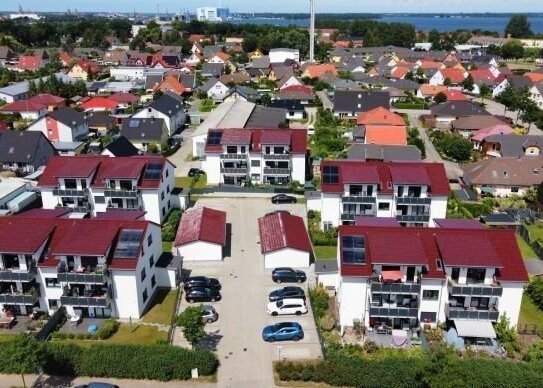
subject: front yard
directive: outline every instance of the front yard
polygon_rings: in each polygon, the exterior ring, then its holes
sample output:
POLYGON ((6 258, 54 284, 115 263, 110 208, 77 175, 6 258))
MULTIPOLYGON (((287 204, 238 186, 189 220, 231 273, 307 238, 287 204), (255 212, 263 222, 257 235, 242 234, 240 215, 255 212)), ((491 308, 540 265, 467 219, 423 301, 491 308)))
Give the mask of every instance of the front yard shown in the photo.
POLYGON ((532 241, 542 241, 543 243, 543 223, 541 222, 537 222, 533 224, 527 224, 524 226, 528 229, 532 241))
POLYGON ((190 188, 195 188, 197 189, 206 187, 207 183, 207 179, 206 175, 202 175, 198 177, 176 177, 175 180, 176 187, 185 188, 183 189, 190 188))
MULTIPOLYGON (((155 326, 142 325, 138 324, 121 323, 116 333, 112 335, 109 339, 105 340, 109 343, 124 344, 132 344, 149 345, 156 344, 159 342, 167 341, 167 331, 161 331, 155 326)), ((92 343, 97 341, 88 341, 92 343)))
POLYGON ((527 294, 523 294, 521 307, 518 325, 519 328, 523 329, 527 325, 537 325, 539 330, 543 330, 543 311, 538 308, 530 298, 527 294))
POLYGON ((335 246, 314 246, 314 251, 316 259, 321 260, 335 260, 337 256, 337 247, 335 246))
POLYGON ((157 290, 158 291, 152 304, 152 306, 147 313, 143 316, 142 321, 149 323, 155 323, 163 325, 170 325, 176 306, 177 297, 179 290, 177 289, 170 290, 170 289, 157 290))

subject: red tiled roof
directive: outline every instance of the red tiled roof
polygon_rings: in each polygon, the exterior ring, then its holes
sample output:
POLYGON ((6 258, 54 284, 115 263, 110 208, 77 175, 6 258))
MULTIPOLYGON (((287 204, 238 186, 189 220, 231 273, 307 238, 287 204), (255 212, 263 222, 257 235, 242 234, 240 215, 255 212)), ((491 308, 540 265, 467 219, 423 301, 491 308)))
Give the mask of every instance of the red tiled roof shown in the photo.
POLYGON ((56 187, 58 184, 58 178, 62 177, 69 178, 79 178, 88 177, 96 171, 100 162, 100 157, 75 157, 53 156, 49 161, 40 178, 37 186, 49 186, 56 187))
POLYGON ((490 81, 494 82, 496 78, 489 69, 478 69, 474 70, 470 70, 469 73, 475 81, 490 81))
POLYGON ((312 252, 312 248, 306 227, 302 218, 297 216, 292 215, 284 211, 279 211, 268 214, 258 219, 260 238, 261 252, 264 254, 287 248, 308 252, 312 252))
POLYGON ((137 96, 130 93, 115 93, 110 96, 109 95, 109 100, 113 101, 117 103, 128 103, 133 104, 138 102, 140 98, 137 96))
POLYGON ((251 145, 251 131, 246 130, 242 129, 225 129, 223 132, 221 142, 222 145, 251 145))
POLYGON ((460 83, 464 81, 466 77, 464 69, 454 68, 444 68, 446 69, 441 69, 439 70, 443 76, 444 79, 450 79, 451 82, 456 84, 460 83))
POLYGON ((335 193, 342 193, 344 189, 344 183, 375 183, 379 185, 379 192, 391 194, 393 190, 391 185, 404 183, 419 184, 429 184, 428 195, 432 196, 448 196, 450 190, 448 181, 443 164, 439 163, 405 162, 369 162, 346 160, 335 160, 331 161, 324 161, 321 165, 321 174, 324 166, 338 166, 339 174, 339 178, 338 183, 325 183, 321 175, 321 188, 322 192, 335 193), (371 176, 357 172, 362 169, 365 171, 371 171, 367 169, 374 169, 377 173, 377 177, 373 171, 371 176), (361 182, 354 182, 359 174, 365 180, 361 182), (393 179, 393 175, 399 182, 393 179), (428 182, 426 183, 416 183, 418 182, 428 182), (371 182, 367 181, 371 178, 371 182))
POLYGON ((365 125, 365 144, 391 145, 407 145, 407 131, 405 126, 383 125, 365 125))
POLYGON ((465 101, 468 99, 467 98, 461 91, 455 90, 447 90, 443 92, 446 96, 447 97, 447 101, 465 101))
POLYGON ((117 107, 118 103, 119 102, 117 102, 105 97, 94 97, 90 99, 81 104, 81 108, 85 110, 93 109, 97 108, 108 109, 113 109, 117 107))
POLYGON ((221 133, 222 135, 220 144, 211 145, 206 143, 205 150, 208 153, 221 153, 223 149, 222 146, 228 144, 235 145, 250 144, 249 152, 255 152, 257 153, 262 151, 262 144, 290 145, 290 152, 294 154, 305 154, 307 150, 307 130, 303 129, 252 129, 246 128, 244 129, 209 129, 208 134, 208 139, 210 133, 221 133), (287 142, 287 135, 289 139, 287 142))
POLYGON ((47 106, 40 103, 27 100, 20 100, 5 105, 0 108, 0 111, 11 112, 39 112, 37 111, 47 110, 47 106))
POLYGON ((202 241, 220 245, 224 245, 226 241, 226 212, 204 207, 190 209, 184 212, 176 235, 174 247, 198 241, 202 241))
POLYGON ((262 133, 260 139, 260 143, 266 145, 290 145, 291 141, 291 131, 287 130, 267 130, 262 133))
POLYGON ((373 165, 362 165, 355 168, 344 169, 342 179, 343 183, 373 183, 379 181, 379 172, 377 166, 373 165))
POLYGON ((50 223, 37 223, 16 217, 2 217, 0 223, 0 234, 2 237, 0 240, 0 253, 19 253, 32 254, 36 252, 54 230, 54 226, 50 223))
POLYGON ((42 105, 49 106, 58 105, 63 103, 66 101, 64 98, 50 94, 42 93, 28 99, 28 101, 38 103, 42 105))
POLYGON ((363 236, 365 240, 366 254, 366 265, 355 265, 340 263, 340 276, 363 276, 368 277, 372 275, 372 265, 381 263, 391 265, 423 264, 427 269, 422 278, 445 278, 444 270, 437 267, 436 259, 442 259, 445 266, 454 265, 473 267, 481 266, 501 268, 497 281, 528 282, 528 276, 516 240, 514 231, 502 229, 478 229, 457 227, 435 228, 424 228, 418 227, 408 228, 357 226, 339 226, 339 240, 341 245, 341 236, 348 235, 363 236))
POLYGON ((41 57, 29 55, 25 56, 24 55, 19 57, 19 62, 18 60, 17 68, 24 70, 34 71, 39 69, 43 62, 43 60, 41 57))
POLYGON ((366 112, 362 112, 358 114, 357 119, 357 124, 360 125, 376 124, 385 125, 393 125, 404 126, 405 124, 403 117, 383 107, 377 107, 366 112))
POLYGON ((92 75, 100 72, 100 68, 97 64, 92 61, 83 59, 79 59, 77 63, 77 67, 78 65, 83 71, 89 75, 92 75))
POLYGON ((304 72, 308 77, 313 78, 319 78, 325 75, 326 74, 330 74, 334 76, 338 74, 336 67, 332 64, 318 64, 316 65, 309 65, 304 72))

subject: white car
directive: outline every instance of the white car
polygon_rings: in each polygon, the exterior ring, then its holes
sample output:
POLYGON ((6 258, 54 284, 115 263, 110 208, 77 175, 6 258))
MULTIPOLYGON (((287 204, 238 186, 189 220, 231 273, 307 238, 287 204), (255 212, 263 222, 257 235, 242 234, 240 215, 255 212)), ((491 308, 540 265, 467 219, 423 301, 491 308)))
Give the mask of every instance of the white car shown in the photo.
POLYGON ((307 313, 308 309, 306 305, 304 300, 300 298, 288 298, 268 303, 267 310, 268 314, 272 315, 272 316, 292 314, 299 315, 307 313))

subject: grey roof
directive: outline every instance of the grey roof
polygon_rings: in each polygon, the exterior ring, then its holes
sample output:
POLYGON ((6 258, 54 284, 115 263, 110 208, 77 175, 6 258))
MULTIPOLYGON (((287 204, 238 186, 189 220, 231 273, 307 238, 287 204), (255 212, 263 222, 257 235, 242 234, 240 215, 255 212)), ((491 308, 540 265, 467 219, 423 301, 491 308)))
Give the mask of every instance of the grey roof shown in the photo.
POLYGON ((398 80, 389 80, 389 82, 387 86, 406 91, 412 91, 416 92, 419 88, 420 84, 414 81, 409 80, 405 79, 402 79, 398 80))
POLYGON ((10 96, 15 96, 25 94, 28 92, 29 88, 29 83, 28 81, 25 81, 21 82, 6 86, 7 87, 0 88, 0 94, 2 94, 10 96))
MULTIPOLYGON (((484 142, 491 143, 500 143, 500 152, 502 157, 518 157, 525 156, 525 150, 527 146, 536 146, 543 150, 543 136, 528 135, 502 134, 490 135, 484 139, 484 142)), ((543 157, 543 153, 538 156, 543 157)))
POLYGON ((160 83, 163 79, 163 74, 147 74, 146 78, 145 79, 145 90, 149 90, 153 89, 155 85, 160 83))
POLYGON ((530 88, 533 84, 532 80, 528 77, 524 76, 514 76, 507 78, 510 85, 511 85, 515 88, 521 88, 526 87, 530 88))
POLYGON ((448 101, 443 103, 434 105, 435 106, 430 107, 431 113, 434 116, 447 116, 458 117, 467 116, 490 115, 485 109, 474 103, 469 101, 448 101))
POLYGON ((292 76, 294 75, 293 67, 289 66, 274 66, 273 68, 273 72, 275 73, 277 80, 287 80, 292 76))
POLYGON ((506 213, 491 213, 493 214, 484 215, 480 217, 481 221, 485 224, 497 224, 501 225, 506 224, 513 225, 517 225, 518 223, 515 219, 508 214, 506 213))
POLYGON ((206 57, 213 55, 219 52, 222 52, 222 46, 218 45, 209 45, 211 46, 206 46, 203 48, 203 52, 202 54, 206 57))
POLYGON ((150 141, 161 142, 162 140, 165 129, 165 124, 163 119, 143 119, 129 118, 123 122, 121 132, 121 134, 129 140, 142 141, 150 141))
POLYGON ((347 70, 351 71, 357 68, 358 67, 365 67, 366 64, 362 57, 352 57, 345 63, 344 68, 347 70))
POLYGON ((285 122, 287 110, 282 108, 277 108, 267 107, 256 105, 249 118, 244 128, 278 128, 280 123, 285 122))
POLYGON ((488 186, 531 186, 540 184, 543 180, 543 163, 541 158, 504 158, 502 157, 483 160, 462 166, 464 182, 469 185, 488 186))
POLYGON ((168 116, 174 115, 185 108, 181 98, 176 98, 172 95, 168 93, 165 93, 157 99, 151 103, 148 107, 156 110, 168 116))
POLYGON ((338 267, 337 260, 316 260, 315 263, 315 273, 319 274, 328 273, 338 273, 338 267))
POLYGON ((321 80, 337 90, 362 90, 361 88, 355 81, 347 79, 343 79, 336 77, 327 75, 323 77, 322 76, 321 80))
POLYGON ((350 91, 336 90, 334 94, 334 112, 363 112, 368 111, 377 107, 383 107, 388 109, 390 106, 390 97, 388 92, 378 91, 350 91))
POLYGON ((410 145, 404 146, 369 144, 353 144, 348 151, 348 159, 358 160, 367 161, 365 160, 390 161, 421 161, 421 152, 417 147, 410 145))
POLYGON ((126 157, 138 155, 139 151, 127 138, 123 136, 119 136, 119 137, 109 144, 109 145, 104 148, 108 150, 115 156, 118 157, 126 157))
POLYGON ((9 59, 12 55, 13 53, 11 49, 7 46, 0 46, 0 59, 4 59, 2 60, 9 59))
POLYGON ((356 80, 363 85, 375 85, 388 86, 388 85, 391 81, 387 78, 383 76, 379 75, 379 76, 372 77, 364 73, 358 76, 355 73, 353 76, 355 80, 356 80))
POLYGON ((250 87, 244 86, 237 86, 232 88, 226 93, 225 98, 226 98, 233 94, 233 93, 237 93, 238 94, 249 101, 250 101, 258 99, 259 95, 258 91, 250 87))
POLYGON ((48 116, 70 127, 74 127, 85 123, 85 113, 77 111, 71 108, 62 108, 49 113, 48 112, 48 116))
POLYGON ((181 74, 179 77, 180 82, 182 82, 184 86, 192 89, 195 87, 196 83, 196 75, 194 74, 181 74))
POLYGON ((270 60, 269 56, 261 56, 263 57, 253 59, 251 68, 263 69, 271 67, 270 66, 270 60))
POLYGON ((208 92, 217 82, 221 82, 219 79, 215 78, 210 78, 201 86, 198 89, 204 92, 208 92))
POLYGON ((48 143, 50 142, 45 137, 41 131, 16 131, 8 130, 0 132, 0 162, 23 162, 28 163, 33 161, 36 155, 39 143, 42 138, 48 143))
POLYGON ((204 63, 202 67, 201 74, 204 76, 219 76, 223 73, 224 67, 224 65, 220 63, 204 63))
POLYGON ((269 106, 275 108, 283 108, 293 112, 305 112, 305 106, 300 103, 294 100, 275 100, 270 103, 269 106))
POLYGON ((99 111, 97 112, 92 112, 88 113, 88 119, 89 127, 93 128, 98 127, 106 126, 115 124, 116 118, 112 116, 107 112, 103 111, 99 111))

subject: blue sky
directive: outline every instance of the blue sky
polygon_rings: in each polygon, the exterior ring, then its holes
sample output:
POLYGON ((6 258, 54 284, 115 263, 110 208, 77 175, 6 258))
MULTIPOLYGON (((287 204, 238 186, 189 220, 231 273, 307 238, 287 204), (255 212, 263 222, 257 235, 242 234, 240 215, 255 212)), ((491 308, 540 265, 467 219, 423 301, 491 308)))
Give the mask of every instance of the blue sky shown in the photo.
MULTIPOLYGON (((513 1, 495 0, 346 0, 317 0, 317 12, 490 12, 543 12, 543 0, 517 0, 513 1)), ((16 10, 20 4, 26 9, 37 11, 63 11, 69 8, 76 8, 81 11, 130 11, 134 9, 138 12, 156 12, 156 3, 160 3, 160 10, 174 12, 184 8, 194 11, 197 6, 217 5, 217 0, 206 1, 202 0, 96 0, 80 2, 72 0, 55 0, 51 1, 37 0, 0 0, 0 9, 7 10, 16 10)), ((228 6, 232 11, 239 12, 305 12, 308 8, 308 0, 276 0, 272 2, 249 0, 222 0, 223 6, 228 6)))

